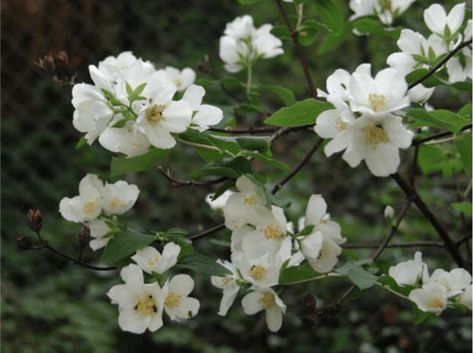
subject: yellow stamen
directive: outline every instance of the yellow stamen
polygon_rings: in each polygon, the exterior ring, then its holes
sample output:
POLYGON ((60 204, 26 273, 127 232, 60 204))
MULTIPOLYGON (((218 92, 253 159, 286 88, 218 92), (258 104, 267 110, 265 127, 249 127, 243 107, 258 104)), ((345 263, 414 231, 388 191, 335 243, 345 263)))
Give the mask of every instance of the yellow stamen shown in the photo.
POLYGON ((348 123, 344 122, 340 117, 337 117, 336 121, 336 125, 335 126, 338 131, 343 131, 347 129, 348 127, 348 123))
POLYGON ((153 299, 153 296, 149 295, 141 298, 137 304, 135 306, 135 310, 142 314, 142 315, 147 316, 153 315, 156 311, 157 313, 157 308, 153 299))
POLYGON ((173 81, 176 86, 177 88, 178 86, 178 88, 182 86, 183 82, 184 81, 180 78, 178 77, 173 80, 173 81))
POLYGON ((226 277, 222 278, 222 281, 223 285, 227 285, 233 281, 233 278, 229 276, 224 276, 226 277))
POLYGON ((264 276, 266 272, 266 268, 262 266, 258 265, 255 265, 251 267, 250 273, 252 277, 256 280, 261 280, 264 276))
POLYGON ((271 240, 277 240, 282 238, 284 234, 280 229, 278 226, 270 225, 269 225, 265 227, 263 231, 264 234, 266 239, 271 240))
POLYGON ((165 106, 163 105, 151 105, 146 111, 145 116, 149 123, 154 124, 155 124, 165 119, 163 115, 163 110, 164 112, 165 106))
POLYGON ((149 266, 151 266, 151 267, 156 265, 160 260, 161 256, 160 255, 156 255, 149 258, 147 262, 148 262, 149 266))
POLYGON ((386 104, 384 95, 374 94, 370 94, 368 97, 368 99, 371 109, 376 112, 380 111, 384 108, 386 104))
POLYGON ((86 214, 93 214, 97 207, 97 206, 96 202, 90 201, 88 202, 87 202, 83 205, 83 209, 86 214))
POLYGON ((444 303, 443 302, 440 298, 436 297, 434 297, 427 302, 427 306, 433 308, 437 308, 442 309, 444 307, 444 303))
POLYGON ((271 293, 265 293, 259 300, 265 309, 269 309, 273 307, 275 303, 275 299, 273 294, 271 293))
POLYGON ((170 292, 167 296, 164 303, 166 307, 171 308, 175 308, 179 306, 181 301, 181 296, 174 292, 170 292))
POLYGON ((389 142, 389 138, 384 129, 381 125, 372 125, 370 126, 365 128, 365 139, 368 144, 377 145, 375 144, 381 143, 385 143, 389 142))
POLYGON ((119 207, 123 205, 123 204, 122 200, 121 200, 117 198, 113 198, 110 205, 112 209, 118 208, 119 207))
POLYGON ((250 206, 254 205, 256 203, 256 199, 257 199, 255 194, 254 193, 247 195, 244 199, 245 204, 246 204, 250 206))

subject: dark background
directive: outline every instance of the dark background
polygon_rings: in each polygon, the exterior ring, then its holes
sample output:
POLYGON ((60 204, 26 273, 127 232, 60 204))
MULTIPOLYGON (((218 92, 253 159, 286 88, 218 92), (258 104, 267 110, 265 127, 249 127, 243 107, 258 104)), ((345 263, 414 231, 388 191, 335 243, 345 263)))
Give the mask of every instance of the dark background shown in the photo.
MULTIPOLYGON (((147 351, 224 353, 241 352, 465 352, 471 348, 471 318, 451 310, 419 326, 413 325, 410 304, 376 288, 352 298, 334 320, 309 328, 304 326, 302 299, 308 293, 316 294, 319 305, 329 302, 350 284, 337 280, 329 280, 285 290, 282 296, 288 306, 288 314, 279 334, 271 334, 266 330, 263 316, 248 317, 243 314, 238 300, 224 320, 216 315, 220 293, 208 285, 208 277, 197 275, 195 295, 201 300, 201 312, 197 318, 182 324, 167 322, 157 333, 138 336, 120 331, 117 322, 117 311, 104 294, 111 286, 119 282, 118 274, 96 273, 68 264, 46 252, 19 251, 15 245, 18 234, 28 234, 25 213, 31 207, 41 208, 45 221, 44 236, 63 251, 74 255, 77 251, 78 226, 62 220, 58 212, 60 198, 75 195, 79 180, 89 171, 107 178, 111 154, 97 146, 74 150, 80 135, 72 126, 71 87, 53 82, 49 76, 33 65, 43 55, 64 50, 69 54, 70 71, 77 74, 76 82, 88 81, 87 66, 128 49, 159 66, 198 67, 207 53, 213 72, 217 77, 227 77, 218 58, 218 40, 227 22, 244 13, 252 14, 257 24, 281 22, 272 1, 253 6, 240 6, 236 1, 220 0, 169 1, 11 0, 2 2, 2 268, 2 349, 10 353, 89 352, 143 352, 147 351)), ((382 217, 384 206, 389 203, 398 211, 404 202, 401 194, 389 179, 374 178, 362 167, 352 170, 337 156, 328 160, 320 153, 281 193, 281 198, 293 202, 288 212, 292 221, 301 216, 311 193, 322 193, 327 200, 331 215, 342 224, 344 234, 350 242, 379 240, 388 232, 389 225, 382 217)), ((139 201, 129 215, 130 223, 158 231, 179 226, 193 233, 221 222, 221 218, 201 202, 209 190, 171 189, 158 172, 128 175, 128 181, 136 183, 142 191, 139 201)), ((337 68, 353 69, 362 62, 372 61, 376 71, 384 66, 385 58, 397 48, 393 39, 351 36, 337 51, 317 55, 317 44, 305 49, 317 86, 323 88, 326 77, 337 68)), ((459 214, 447 206, 459 199, 468 182, 456 165, 445 175, 435 173, 419 179, 418 188, 441 221, 458 240, 471 228, 471 219, 460 221, 459 214)), ((298 98, 305 98, 305 83, 290 43, 285 43, 285 55, 256 65, 256 82, 281 84, 293 88, 298 98)), ((397 241, 437 240, 436 234, 413 207, 401 227, 397 241)), ((293 165, 300 159, 311 143, 308 135, 286 136, 274 146, 274 155, 293 165)), ((178 146, 164 164, 184 179, 199 162, 191 149, 178 146)), ((455 92, 439 89, 432 101, 435 107, 459 109, 468 99, 455 92)), ((401 25, 424 31, 421 12, 433 2, 419 1, 401 19, 401 25)), ((431 268, 455 266, 442 249, 422 249, 431 268)), ((413 257, 414 249, 388 251, 380 258, 380 267, 386 271, 387 265, 413 257)), ((227 257, 227 250, 211 239, 196 246, 200 252, 227 257)), ((209 92, 207 97, 224 108, 232 103, 219 92, 209 92)), ((369 252, 345 251, 343 259, 368 256, 369 252)), ((87 249, 85 260, 96 264, 100 256, 87 249)), ((241 125, 257 123, 251 115, 239 117, 241 125)), ((402 154, 405 162, 412 158, 411 151, 402 154)), ((198 78, 208 78, 207 74, 198 71, 198 78)), ((268 111, 277 107, 269 100, 268 111)), ((214 237, 226 238, 228 234, 220 233, 214 237)))

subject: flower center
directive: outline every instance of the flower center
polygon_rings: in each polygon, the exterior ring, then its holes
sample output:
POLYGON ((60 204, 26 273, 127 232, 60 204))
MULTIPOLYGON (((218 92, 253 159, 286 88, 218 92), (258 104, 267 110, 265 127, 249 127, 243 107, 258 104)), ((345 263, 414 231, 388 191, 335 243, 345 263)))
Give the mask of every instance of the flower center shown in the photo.
POLYGON ((328 224, 328 223, 330 220, 330 216, 329 214, 325 214, 320 221, 320 224, 328 224))
POLYGON ((173 81, 174 83, 178 88, 182 86, 183 82, 183 80, 179 77, 175 78, 173 81))
POLYGON ((265 309, 269 309, 273 307, 275 303, 275 299, 273 294, 269 293, 265 293, 259 300, 265 309))
POLYGON ((166 297, 164 304, 169 308, 175 308, 179 306, 181 301, 181 296, 178 294, 174 292, 170 292, 166 297))
POLYGON ((163 115, 163 110, 164 112, 165 106, 163 105, 153 105, 147 109, 145 115, 146 118, 150 124, 155 124, 165 119, 163 115))
POLYGON ((439 298, 435 297, 431 299, 427 302, 428 307, 435 308, 443 308, 444 305, 442 300, 439 298))
POLYGON ((266 272, 266 268, 262 266, 258 265, 255 265, 251 267, 250 273, 252 277, 256 280, 261 280, 264 276, 266 272))
POLYGON ((367 143, 370 144, 375 145, 379 143, 385 143, 389 142, 389 138, 384 129, 381 125, 377 124, 369 127, 365 128, 365 138, 367 143))
POLYGON ((148 262, 149 266, 155 266, 160 260, 161 256, 160 255, 156 255, 149 258, 147 262, 148 262))
POLYGON ((233 281, 233 278, 232 277, 227 275, 228 276, 225 276, 222 280, 223 285, 227 285, 233 281))
POLYGON ((152 315, 157 312, 157 306, 156 306, 152 295, 148 295, 141 298, 137 304, 135 305, 134 309, 144 316, 148 316, 152 315))
POLYGON ((389 11, 392 11, 392 0, 384 0, 384 8, 389 11))
POLYGON ((343 131, 347 129, 348 127, 348 123, 344 122, 340 117, 337 117, 335 126, 338 131, 343 131))
POLYGON ((110 205, 111 205, 111 208, 114 209, 119 207, 123 205, 123 204, 122 200, 121 200, 117 198, 113 198, 110 205))
POLYGON ((253 192, 252 194, 247 195, 244 199, 245 204, 249 205, 250 206, 254 205, 256 202, 256 196, 253 192))
POLYGON ((87 202, 83 205, 83 209, 85 213, 89 215, 94 213, 95 209, 96 211, 97 206, 96 202, 90 201, 88 202, 87 202))
POLYGON ((284 234, 280 229, 278 226, 270 225, 269 225, 265 227, 263 231, 264 234, 266 239, 273 240, 277 240, 281 239, 284 234))
POLYGON ((370 106, 373 111, 378 112, 382 110, 385 106, 386 104, 384 95, 374 94, 370 94, 368 97, 368 99, 370 106))

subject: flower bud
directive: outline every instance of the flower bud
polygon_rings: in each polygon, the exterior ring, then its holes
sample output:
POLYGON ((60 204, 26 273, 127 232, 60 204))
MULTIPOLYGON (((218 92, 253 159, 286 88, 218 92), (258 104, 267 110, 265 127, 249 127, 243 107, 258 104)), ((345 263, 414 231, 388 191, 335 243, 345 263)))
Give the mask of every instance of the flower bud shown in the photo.
POLYGON ((33 242, 31 238, 26 236, 20 235, 17 238, 17 245, 19 249, 24 250, 29 250, 33 248, 33 242))
POLYGON ((384 216, 386 219, 390 219, 394 218, 395 213, 394 209, 390 206, 389 205, 387 206, 386 207, 384 211, 384 216))
POLYGON ((27 214, 28 221, 30 229, 36 232, 40 231, 42 227, 42 217, 41 213, 39 209, 30 209, 27 214))

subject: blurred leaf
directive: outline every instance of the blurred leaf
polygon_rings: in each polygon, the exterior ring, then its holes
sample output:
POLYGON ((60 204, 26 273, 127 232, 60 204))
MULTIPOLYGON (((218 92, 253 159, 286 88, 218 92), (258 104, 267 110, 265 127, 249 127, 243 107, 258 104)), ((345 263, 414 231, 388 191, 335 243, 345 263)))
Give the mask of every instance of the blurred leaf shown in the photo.
POLYGON ((168 154, 170 152, 167 150, 163 150, 152 148, 150 151, 143 155, 129 158, 123 157, 118 158, 113 156, 111 163, 111 178, 121 175, 126 174, 130 172, 141 172, 150 170, 155 169, 168 154))
POLYGON ((281 100, 285 106, 290 106, 296 103, 297 102, 294 93, 289 89, 285 87, 278 85, 265 85, 261 87, 261 88, 278 96, 281 100))
POLYGON ((373 34, 383 37, 387 37, 395 39, 398 39, 400 34, 400 28, 387 28, 382 25, 378 18, 370 17, 362 17, 357 19, 352 22, 353 28, 362 33, 366 33, 373 34))
POLYGON ((452 207, 458 210, 464 214, 468 217, 471 217, 472 215, 472 203, 470 202, 465 202, 467 201, 463 202, 452 203, 452 207))
POLYGON ((317 30, 322 27, 322 28, 326 26, 313 19, 308 19, 303 22, 298 34, 298 38, 299 42, 302 46, 309 46, 315 42, 316 38, 317 30))
POLYGON ((435 317, 435 315, 431 313, 420 310, 415 303, 412 303, 412 315, 413 321, 415 325, 419 325, 424 322, 428 319, 434 317, 435 317))
POLYGON ((448 150, 445 150, 438 146, 430 145, 421 145, 419 151, 418 161, 422 172, 425 175, 429 175, 433 173, 440 172, 446 177, 452 175, 453 173, 461 171, 462 167, 461 162, 456 158, 452 158, 448 150))
POLYGON ((314 271, 308 262, 304 262, 302 265, 295 267, 288 267, 283 270, 280 275, 279 282, 280 284, 284 285, 305 280, 315 277, 321 274, 314 271))
POLYGON ((441 110, 427 111, 418 107, 413 109, 409 110, 407 114, 415 119, 413 126, 418 127, 424 126, 441 128, 446 129, 454 133, 459 132, 468 122, 468 120, 464 118, 453 112, 446 110, 441 110))
POLYGON ((251 164, 246 158, 240 157, 235 158, 226 158, 219 160, 213 161, 207 164, 203 167, 194 171, 192 174, 192 179, 199 179, 205 176, 223 176, 236 179, 242 174, 251 173, 251 164))
POLYGON ((182 258, 176 266, 182 268, 189 269, 197 273, 201 273, 209 275, 224 276, 231 273, 228 269, 218 264, 214 259, 199 253, 194 252, 182 258))
POLYGON ((290 107, 281 108, 263 122, 267 124, 285 127, 294 127, 315 124, 316 118, 320 113, 333 107, 330 103, 322 102, 312 98, 310 98, 299 102, 290 107))
POLYGON ((249 151, 243 151, 240 155, 251 157, 264 163, 270 166, 283 171, 288 171, 289 167, 284 163, 271 157, 264 155, 260 153, 249 151))
POLYGON ((126 258, 133 254, 138 250, 147 246, 155 239, 155 237, 131 231, 132 230, 127 230, 123 232, 116 235, 112 238, 110 240, 106 246, 101 258, 102 261, 108 264, 113 265, 121 260, 126 258))
POLYGON ((456 137, 454 141, 455 146, 460 155, 461 160, 466 173, 471 179, 472 175, 472 138, 471 134, 467 134, 460 137, 456 137))
POLYGON ((335 0, 312 0, 311 2, 317 14, 320 15, 320 21, 324 24, 328 31, 334 34, 339 34, 343 30, 344 24, 344 14, 341 6, 339 1, 335 0))

